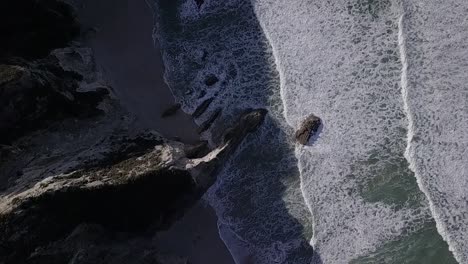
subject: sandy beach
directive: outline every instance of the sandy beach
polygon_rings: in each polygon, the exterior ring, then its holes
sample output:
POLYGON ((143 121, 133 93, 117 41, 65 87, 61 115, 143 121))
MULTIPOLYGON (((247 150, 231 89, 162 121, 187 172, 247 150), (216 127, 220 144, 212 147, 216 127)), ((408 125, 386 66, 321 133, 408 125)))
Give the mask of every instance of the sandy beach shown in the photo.
MULTIPOLYGON (((163 78, 164 69, 160 52, 153 42, 152 34, 153 26, 153 15, 145 0, 130 1, 126 0, 84 0, 78 10, 79 19, 87 27, 95 29, 86 43, 93 49, 98 66, 103 70, 104 78, 110 82, 116 95, 125 107, 139 119, 144 126, 155 130, 168 137, 178 137, 185 142, 194 142, 199 139, 194 122, 190 116, 180 111, 174 116, 161 119, 161 114, 175 103, 172 93, 163 78)), ((219 236, 217 224, 217 218, 213 210, 200 202, 169 230, 159 234, 155 238, 154 244, 159 250, 182 256, 187 256, 191 264, 205 264, 209 263, 224 264, 233 264, 234 262, 228 250, 219 236)))
POLYGON ((110 83, 116 95, 126 109, 137 117, 142 125, 155 130, 168 137, 178 137, 185 142, 196 142, 199 138, 196 132, 196 126, 190 116, 180 111, 175 115, 165 118, 160 117, 164 111, 175 104, 173 95, 163 78, 164 67, 162 61, 161 54, 152 37, 153 25, 153 13, 144 0, 133 1, 121 0, 83 0, 79 7, 78 15, 82 24, 92 30, 86 44, 92 47, 98 66, 103 70, 105 79, 110 83))
POLYGON ((174 224, 168 231, 159 233, 154 240, 155 245, 164 253, 184 256, 188 256, 188 263, 195 264, 234 264, 232 256, 219 236, 217 225, 217 218, 213 209, 201 201, 196 205, 179 221, 174 224))

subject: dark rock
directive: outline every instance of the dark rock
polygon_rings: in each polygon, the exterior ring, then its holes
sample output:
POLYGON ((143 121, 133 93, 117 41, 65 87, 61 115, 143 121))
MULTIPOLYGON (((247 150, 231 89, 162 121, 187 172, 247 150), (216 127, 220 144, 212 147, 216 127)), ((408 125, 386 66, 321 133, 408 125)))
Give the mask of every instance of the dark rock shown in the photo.
POLYGON ((19 66, 9 65, 1 65, 0 63, 0 87, 11 82, 18 81, 23 75, 26 70, 26 69, 23 68, 19 66))
POLYGON ((209 147, 208 142, 206 141, 202 141, 197 144, 193 146, 187 146, 184 151, 186 155, 186 157, 191 159, 200 158, 204 156, 210 152, 211 150, 209 147))
POLYGON ((210 105, 214 99, 212 96, 211 98, 204 100, 197 108, 192 115, 195 118, 197 118, 203 114, 210 105))
POLYGON ((36 130, 47 127, 51 122, 62 120, 66 118, 89 118, 103 113, 97 106, 108 96, 108 90, 103 88, 87 92, 77 92, 82 75, 62 69, 56 57, 52 56, 28 64, 24 67, 13 65, 0 65, 0 144, 9 144, 18 138, 36 130))
MULTIPOLYGON (((2 34, 0 47, 0 139, 0 264, 109 263, 188 263, 185 257, 163 255, 152 246, 151 239, 155 232, 166 229, 186 212, 207 190, 215 181, 218 172, 247 135, 262 124, 266 110, 252 110, 242 115, 222 144, 211 151, 206 141, 188 148, 181 143, 163 138, 155 133, 143 133, 135 127, 133 118, 113 100, 109 97, 107 88, 84 92, 78 90, 81 82, 94 83, 95 79, 88 73, 97 69, 76 63, 93 61, 75 47, 65 47, 80 31, 69 6, 57 0, 6 0, 0 2, 0 27, 2 34), (64 55, 73 57, 78 60, 69 60, 64 55)), ((194 113, 195 118, 202 115, 213 102, 211 98, 204 101, 194 113)), ((219 108, 202 127, 207 130, 222 112, 219 108)), ((220 80, 210 80, 205 84, 213 85, 220 80)), ((197 1, 197 7, 201 7, 205 1, 197 1)))
MULTIPOLYGON (((246 136, 260 126, 266 114, 266 110, 253 110, 243 115, 232 129, 228 140, 201 159, 188 160, 182 148, 183 144, 162 139, 152 141, 153 147, 148 148, 149 143, 146 139, 133 141, 138 146, 133 147, 139 155, 126 154, 127 159, 107 159, 100 164, 96 164, 91 168, 85 166, 70 173, 53 176, 45 179, 32 186, 26 182, 24 186, 14 188, 21 191, 0 197, 0 263, 67 263, 87 246, 81 246, 93 242, 92 238, 80 237, 76 244, 63 248, 74 229, 83 224, 98 225, 111 233, 122 232, 135 235, 148 229, 156 231, 166 229, 200 198, 215 181, 217 173, 246 136), (39 262, 30 262, 35 259, 39 262)), ((113 252, 118 248, 114 245, 102 245, 103 252, 113 252)), ((196 156, 202 155, 201 150, 205 147, 200 147, 196 156)))
POLYGON ((197 98, 197 99, 201 99, 202 98, 206 95, 206 91, 205 90, 201 90, 199 93, 198 97, 197 98))
POLYGON ((295 134, 295 138, 297 142, 303 145, 306 145, 311 137, 315 135, 319 129, 321 125, 321 119, 315 115, 311 114, 302 122, 299 128, 296 132, 295 134))
POLYGON ((254 109, 256 110, 249 109, 241 116, 238 123, 242 125, 236 127, 230 128, 225 131, 223 138, 223 142, 229 142, 229 141, 239 137, 239 135, 247 132, 251 132, 257 128, 259 124, 263 123, 265 117, 268 112, 266 109, 254 109))
POLYGON ((222 109, 221 110, 220 108, 216 110, 213 115, 200 126, 197 130, 198 133, 201 133, 209 129, 218 117, 221 115, 222 109))
POLYGON ((219 80, 219 78, 214 75, 211 74, 209 75, 205 78, 204 84, 208 86, 212 86, 216 84, 219 80))
POLYGON ((202 53, 203 53, 201 59, 202 61, 206 61, 206 60, 208 56, 208 52, 205 50, 203 50, 202 53))
POLYGON ((98 160, 89 160, 86 165, 83 166, 79 169, 89 169, 99 167, 111 166, 111 165, 133 158, 140 156, 152 150, 155 146, 163 144, 164 142, 160 135, 153 133, 141 133, 136 136, 132 137, 126 136, 112 135, 110 139, 112 147, 112 150, 102 154, 102 158, 98 160))
POLYGON ((165 118, 171 116, 175 115, 180 109, 181 108, 181 104, 177 103, 168 108, 162 113, 161 117, 165 118))

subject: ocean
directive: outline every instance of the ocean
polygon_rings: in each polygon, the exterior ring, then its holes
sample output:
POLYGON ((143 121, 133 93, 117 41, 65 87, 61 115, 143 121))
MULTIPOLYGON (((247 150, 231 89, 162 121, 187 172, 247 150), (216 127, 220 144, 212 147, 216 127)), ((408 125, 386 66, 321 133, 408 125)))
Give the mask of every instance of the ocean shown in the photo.
POLYGON ((155 22, 155 36, 160 42, 166 69, 165 79, 184 111, 194 113, 199 105, 210 102, 208 108, 195 119, 199 125, 218 116, 211 129, 202 135, 213 144, 219 142, 223 130, 235 121, 239 114, 249 108, 266 108, 269 112, 266 122, 258 132, 249 136, 225 167, 206 197, 218 215, 220 234, 238 264, 255 263, 468 263, 468 196, 467 154, 468 86, 468 2, 459 0, 439 1, 346 0, 324 1, 300 0, 234 0, 224 1, 206 0, 199 8, 194 0, 161 0, 154 3, 159 15, 155 22), (318 136, 307 146, 296 145, 293 138, 295 129, 310 113, 322 118, 323 126, 318 136))

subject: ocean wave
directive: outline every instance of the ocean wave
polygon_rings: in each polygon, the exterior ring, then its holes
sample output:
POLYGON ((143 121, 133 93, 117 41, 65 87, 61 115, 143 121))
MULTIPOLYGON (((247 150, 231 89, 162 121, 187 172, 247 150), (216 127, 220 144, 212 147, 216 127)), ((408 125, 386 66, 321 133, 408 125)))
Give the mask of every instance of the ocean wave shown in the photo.
MULTIPOLYGON (((427 98, 422 88, 414 88, 417 55, 412 51, 414 38, 403 40, 402 2, 389 0, 383 1, 283 1, 263 0, 207 1, 200 7, 188 0, 163 1, 157 35, 162 46, 166 72, 165 77, 177 100, 187 113, 196 113, 196 122, 201 124, 211 119, 214 113, 221 113, 205 136, 214 142, 220 139, 220 132, 246 108, 264 107, 270 111, 264 126, 247 140, 225 168, 207 196, 217 213, 228 247, 243 249, 254 263, 347 263, 351 261, 366 263, 372 255, 381 257, 380 251, 417 241, 417 245, 400 254, 418 255, 428 250, 439 252, 447 259, 451 258, 440 236, 435 232, 433 217, 426 196, 418 188, 436 191, 430 180, 436 175, 427 172, 427 155, 422 155, 425 145, 417 144, 424 126, 420 122, 436 115, 416 102, 418 97, 427 98), (303 118, 312 113, 321 117, 324 124, 322 132, 312 146, 294 146, 291 136, 303 118), (429 117, 414 112, 424 108, 429 117), (420 238, 422 232, 432 243, 420 238), (204 111, 198 110, 207 101, 204 111), (409 164, 416 173, 408 169, 409 164)), ((466 142, 466 133, 458 129, 460 137, 453 159, 458 160, 466 142)), ((442 234, 449 241, 463 241, 464 237, 442 234)), ((455 252, 463 251, 456 243, 450 243, 455 252)), ((463 216, 457 216, 455 224, 464 223, 463 216)), ((453 216, 453 210, 443 210, 447 217, 453 216)), ((388 250, 385 258, 398 253, 388 250)), ((456 115, 461 124, 466 116, 456 115)), ((434 205, 433 195, 425 193, 434 205)), ((467 91, 462 84, 459 92, 467 91)))

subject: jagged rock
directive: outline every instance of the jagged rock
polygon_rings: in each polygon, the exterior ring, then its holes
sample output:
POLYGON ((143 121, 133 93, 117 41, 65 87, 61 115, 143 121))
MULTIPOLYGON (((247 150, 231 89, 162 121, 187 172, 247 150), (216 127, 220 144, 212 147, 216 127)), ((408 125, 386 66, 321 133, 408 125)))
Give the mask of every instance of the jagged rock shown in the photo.
POLYGON ((196 109, 192 115, 195 118, 197 118, 203 114, 210 105, 214 99, 214 97, 211 97, 211 98, 204 100, 196 109))
POLYGON ((22 76, 26 70, 23 67, 11 65, 0 65, 0 87, 10 82, 19 80, 22 76))
MULTIPOLYGON (((245 137, 262 123, 266 114, 266 110, 253 110, 243 115, 218 147, 210 150, 207 144, 188 147, 179 142, 165 139, 156 133, 141 133, 130 116, 109 96, 107 89, 94 89, 101 87, 96 68, 92 64, 92 54, 76 43, 69 44, 80 31, 70 7, 58 0, 6 0, 0 2, 0 27, 2 34, 0 47, 0 264, 119 263, 137 264, 150 263, 188 263, 183 256, 165 256, 151 246, 151 237, 155 231, 167 228, 198 200, 215 181, 218 171, 245 137)), ((201 116, 213 101, 210 97, 195 111, 194 116, 201 116)), ((204 1, 197 1, 200 8, 204 1)), ((211 123, 217 118, 213 115, 211 123)))
MULTIPOLYGON (((14 192, 2 197, 0 201, 0 263, 24 263, 37 249, 66 238, 77 226, 84 223, 97 224, 109 230, 121 232, 134 232, 148 229, 157 230, 166 228, 188 208, 195 203, 214 182, 218 171, 223 163, 235 150, 247 134, 255 130, 263 121, 266 114, 266 110, 252 110, 241 117, 220 146, 201 158, 191 159, 186 157, 183 144, 159 138, 153 141, 154 147, 137 155, 127 155, 125 160, 116 159, 68 173, 46 178, 31 187, 25 186, 22 191, 14 192)), ((49 256, 49 260, 59 258, 58 263, 67 263, 74 254, 49 256)), ((147 148, 148 141, 144 141, 144 146, 138 150, 147 148)))
POLYGON ((165 118, 171 116, 175 115, 180 109, 181 108, 181 104, 177 103, 168 108, 162 113, 161 117, 165 118))
POLYGON ((192 159, 196 158, 200 158, 206 155, 211 151, 210 149, 207 141, 202 141, 197 144, 193 146, 187 146, 184 151, 185 151, 186 157, 192 159))
POLYGON ((306 145, 311 137, 315 135, 320 127, 321 123, 321 119, 315 115, 311 114, 302 122, 299 128, 296 132, 295 134, 295 138, 297 142, 303 145, 306 145))
POLYGON ((221 114, 222 113, 222 109, 218 108, 220 109, 216 109, 216 111, 211 115, 209 119, 208 119, 202 124, 200 126, 197 130, 198 133, 200 133, 204 132, 209 129, 216 120, 221 114))
POLYGON ((208 86, 212 86, 214 85, 219 81, 218 77, 215 77, 217 76, 210 74, 212 75, 208 75, 205 79, 204 83, 206 83, 204 84, 208 86))
POLYGON ((103 113, 97 106, 108 96, 108 90, 103 88, 95 91, 81 92, 77 91, 79 84, 83 77, 76 72, 66 71, 59 65, 59 59, 52 55, 44 59, 29 63, 24 66, 8 65, 0 65, 0 144, 9 144, 19 137, 38 129, 46 127, 53 121, 61 120, 65 118, 87 118, 103 113))

